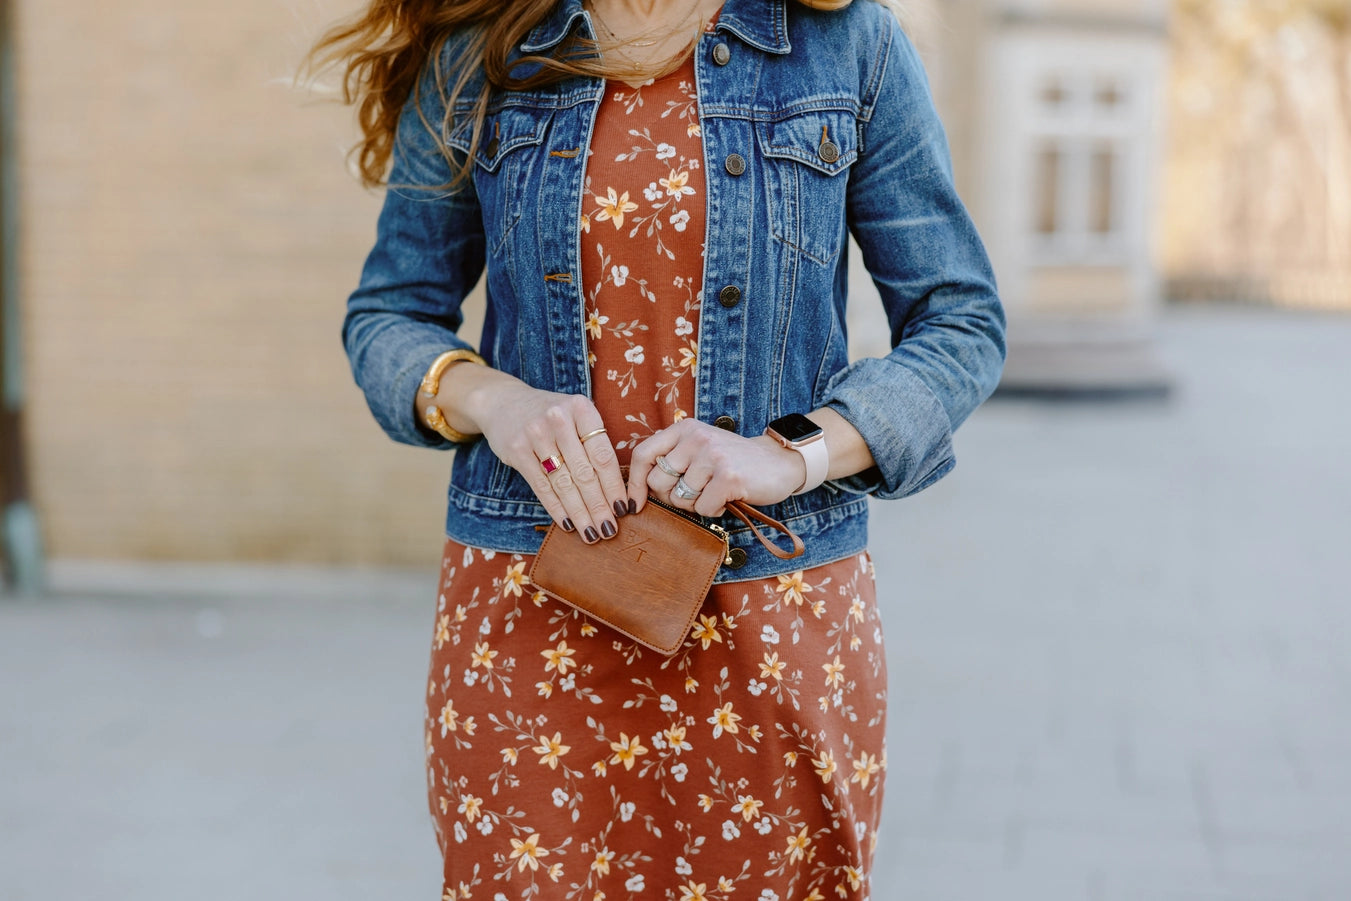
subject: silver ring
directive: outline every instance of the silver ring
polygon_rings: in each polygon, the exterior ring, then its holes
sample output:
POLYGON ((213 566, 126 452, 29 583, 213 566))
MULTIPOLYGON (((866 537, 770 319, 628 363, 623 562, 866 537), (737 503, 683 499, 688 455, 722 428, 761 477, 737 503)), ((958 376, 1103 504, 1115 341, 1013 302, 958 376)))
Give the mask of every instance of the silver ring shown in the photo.
POLYGON ((667 475, 678 479, 684 474, 672 468, 664 455, 658 455, 655 460, 656 465, 667 475))
POLYGON ((701 492, 691 489, 681 475, 678 479, 673 491, 676 497, 686 500, 693 500, 699 497, 701 492))

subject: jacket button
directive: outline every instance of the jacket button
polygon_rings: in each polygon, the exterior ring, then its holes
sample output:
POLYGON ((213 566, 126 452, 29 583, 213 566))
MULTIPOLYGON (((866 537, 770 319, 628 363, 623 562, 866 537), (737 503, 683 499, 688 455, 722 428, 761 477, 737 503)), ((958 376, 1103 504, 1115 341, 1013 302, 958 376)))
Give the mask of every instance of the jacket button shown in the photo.
POLYGON ((717 66, 725 66, 730 60, 730 49, 726 43, 719 43, 713 47, 712 54, 713 60, 717 66))
POLYGON ((725 564, 727 568, 735 570, 744 567, 748 561, 748 554, 743 548, 735 547, 730 549, 728 556, 731 559, 725 564))
POLYGON ((740 176, 745 172, 746 166, 746 161, 741 155, 734 153, 728 156, 725 161, 725 168, 728 173, 733 176, 740 176))
POLYGON ((825 140, 820 145, 818 149, 818 154, 821 160, 827 163, 833 163, 839 159, 840 153, 838 146, 829 140, 825 140))
POLYGON ((732 284, 723 288, 719 294, 719 302, 726 308, 731 308, 736 306, 739 302, 741 298, 741 290, 732 284))
POLYGON ((729 416, 723 415, 715 419, 713 425, 721 429, 735 432, 737 428, 737 423, 735 419, 729 416))
POLYGON ((485 149, 486 155, 491 158, 497 155, 499 148, 499 142, 498 138, 494 137, 488 143, 485 149))

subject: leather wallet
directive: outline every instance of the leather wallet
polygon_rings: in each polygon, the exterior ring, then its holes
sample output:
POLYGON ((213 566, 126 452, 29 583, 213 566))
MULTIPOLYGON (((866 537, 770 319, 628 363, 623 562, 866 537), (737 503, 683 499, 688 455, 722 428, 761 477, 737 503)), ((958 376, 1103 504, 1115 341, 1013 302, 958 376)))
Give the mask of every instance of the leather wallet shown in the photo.
MULTIPOLYGON (((669 657, 683 645, 721 566, 730 561, 728 533, 716 524, 706 524, 698 517, 651 498, 639 513, 624 518, 615 538, 587 545, 579 535, 551 523, 529 574, 535 587, 643 645, 669 657)), ((781 559, 790 559, 803 553, 802 540, 780 523, 747 504, 734 501, 726 509, 748 524, 764 546, 781 559), (767 539, 751 520, 757 520, 785 533, 793 542, 793 551, 786 551, 767 539)))

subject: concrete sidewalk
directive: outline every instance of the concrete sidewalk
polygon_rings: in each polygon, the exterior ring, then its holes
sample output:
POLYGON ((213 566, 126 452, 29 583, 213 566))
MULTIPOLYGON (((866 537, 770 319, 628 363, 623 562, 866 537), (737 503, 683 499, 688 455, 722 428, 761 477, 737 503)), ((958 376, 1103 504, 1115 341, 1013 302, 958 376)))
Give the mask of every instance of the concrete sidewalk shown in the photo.
MULTIPOLYGON (((1088 406, 1009 401, 987 404, 958 435, 959 468, 936 487, 906 502, 874 505, 874 549, 888 632, 891 695, 885 839, 873 882, 877 901, 1340 901, 1351 896, 1351 652, 1351 320, 1237 309, 1181 310, 1166 313, 1161 350, 1179 377, 1171 402, 1088 406)), ((429 899, 439 897, 438 861, 423 794, 420 702, 431 630, 436 542, 429 542, 427 573, 62 564, 53 570, 58 597, 0 602, 0 899, 429 899)))

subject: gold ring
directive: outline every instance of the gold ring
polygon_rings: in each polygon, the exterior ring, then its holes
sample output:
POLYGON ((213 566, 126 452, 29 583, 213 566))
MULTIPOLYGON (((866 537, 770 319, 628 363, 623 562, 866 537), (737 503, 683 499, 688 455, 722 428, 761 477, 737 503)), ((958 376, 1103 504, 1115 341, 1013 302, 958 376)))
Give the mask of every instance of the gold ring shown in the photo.
POLYGON ((551 475, 561 467, 562 461, 556 455, 548 457, 541 461, 542 467, 546 475, 551 475))
POLYGON ((588 440, 599 435, 607 433, 607 429, 603 427, 591 431, 579 437, 580 442, 583 443, 588 440))

